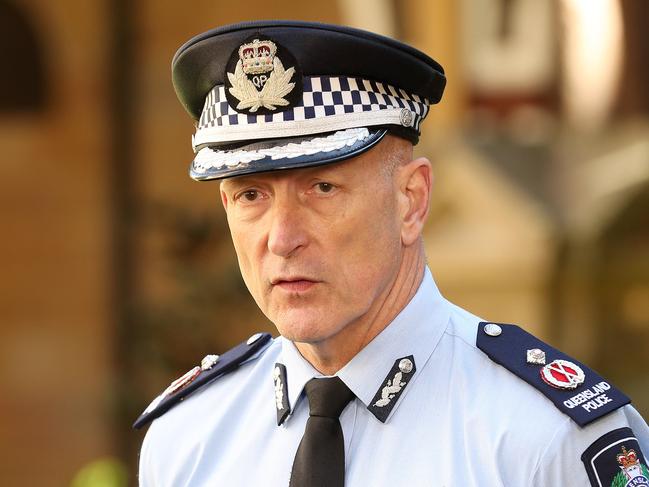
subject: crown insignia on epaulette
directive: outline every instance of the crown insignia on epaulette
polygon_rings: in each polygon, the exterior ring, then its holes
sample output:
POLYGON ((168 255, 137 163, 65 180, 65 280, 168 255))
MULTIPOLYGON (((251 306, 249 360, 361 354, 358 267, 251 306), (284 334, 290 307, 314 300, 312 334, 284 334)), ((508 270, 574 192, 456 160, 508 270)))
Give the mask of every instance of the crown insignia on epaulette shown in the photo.
POLYGON ((264 40, 254 39, 251 43, 247 43, 240 46, 239 51, 239 56, 242 63, 242 69, 245 74, 259 74, 269 72, 273 70, 273 64, 275 55, 277 51, 277 47, 275 43, 269 40, 264 40))

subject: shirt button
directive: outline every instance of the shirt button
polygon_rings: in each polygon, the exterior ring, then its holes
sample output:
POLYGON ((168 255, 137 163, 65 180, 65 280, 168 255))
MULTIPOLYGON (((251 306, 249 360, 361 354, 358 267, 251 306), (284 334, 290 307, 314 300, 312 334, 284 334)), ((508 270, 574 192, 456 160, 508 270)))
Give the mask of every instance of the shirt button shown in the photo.
POLYGON ((263 335, 262 333, 256 333, 249 338, 246 343, 249 346, 253 344, 260 339, 263 335))
POLYGON ((486 334, 490 336, 495 337, 499 336, 502 332, 502 328, 498 325, 493 323, 489 323, 484 326, 484 331, 486 334))
POLYGON ((413 364, 411 360, 406 358, 400 361, 398 366, 399 366, 400 371, 407 374, 411 372, 413 368, 413 364))

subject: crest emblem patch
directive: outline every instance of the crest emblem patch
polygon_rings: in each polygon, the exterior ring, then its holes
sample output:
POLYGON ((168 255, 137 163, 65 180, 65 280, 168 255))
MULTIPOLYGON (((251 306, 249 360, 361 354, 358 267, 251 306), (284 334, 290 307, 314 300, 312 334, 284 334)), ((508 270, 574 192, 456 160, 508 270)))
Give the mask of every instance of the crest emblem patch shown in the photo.
POLYGON ((630 428, 621 428, 610 432, 603 436, 594 443, 583 453, 582 457, 591 485, 599 487, 649 487, 649 471, 638 442, 630 428))
POLYGON ((249 114, 264 114, 280 112, 295 105, 301 99, 302 89, 302 75, 296 60, 287 50, 273 40, 259 36, 253 36, 241 45, 232 55, 226 69, 225 85, 228 102, 238 112, 249 114))
POLYGON ((560 389, 575 389, 585 381, 585 375, 582 369, 572 362, 566 360, 558 359, 546 365, 541 370, 541 376, 544 382, 553 387, 560 389))
POLYGON ((621 470, 614 478, 611 487, 619 487, 634 486, 649 485, 649 472, 646 465, 642 464, 638 459, 637 453, 632 449, 627 451, 624 445, 621 447, 622 451, 617 456, 617 461, 620 466, 621 470))

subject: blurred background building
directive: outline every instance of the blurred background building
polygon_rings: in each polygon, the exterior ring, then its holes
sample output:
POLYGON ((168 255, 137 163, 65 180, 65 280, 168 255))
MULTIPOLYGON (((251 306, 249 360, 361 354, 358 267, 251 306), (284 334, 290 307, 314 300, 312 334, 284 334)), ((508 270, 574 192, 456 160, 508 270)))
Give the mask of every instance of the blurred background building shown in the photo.
POLYGON ((218 353, 259 330, 275 331, 253 304, 241 280, 220 203, 217 183, 194 183, 186 176, 193 126, 176 99, 170 81, 170 61, 176 49, 191 36, 218 25, 256 18, 286 18, 339 23, 373 30, 401 39, 427 52, 446 67, 449 82, 444 101, 432 110, 417 151, 434 159, 436 186, 426 241, 429 263, 445 296, 488 319, 518 323, 594 367, 631 395, 637 408, 649 418, 649 89, 649 42, 646 31, 649 3, 643 0, 391 0, 194 2, 0 0, 0 207, 2 236, 0 240, 0 483, 13 486, 136 486, 134 472, 143 433, 130 431, 130 423, 159 391, 208 353, 218 353))

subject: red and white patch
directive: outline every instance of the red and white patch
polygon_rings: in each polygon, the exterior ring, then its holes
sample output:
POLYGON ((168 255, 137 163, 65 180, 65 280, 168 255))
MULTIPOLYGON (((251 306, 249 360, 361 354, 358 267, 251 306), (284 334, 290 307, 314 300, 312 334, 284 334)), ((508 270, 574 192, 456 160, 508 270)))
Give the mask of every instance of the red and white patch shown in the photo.
POLYGON ((565 360, 557 359, 546 365, 541 370, 541 378, 550 386, 560 389, 575 389, 585 381, 585 375, 582 369, 574 363, 565 360))
POLYGON ((196 366, 185 374, 171 383, 162 393, 153 400, 142 414, 148 414, 158 407, 164 400, 176 392, 177 392, 195 380, 201 372, 201 367, 196 366))
POLYGON ((165 395, 171 395, 180 390, 189 384, 200 375, 201 371, 201 366, 196 366, 185 374, 171 383, 171 384, 165 391, 165 395))

